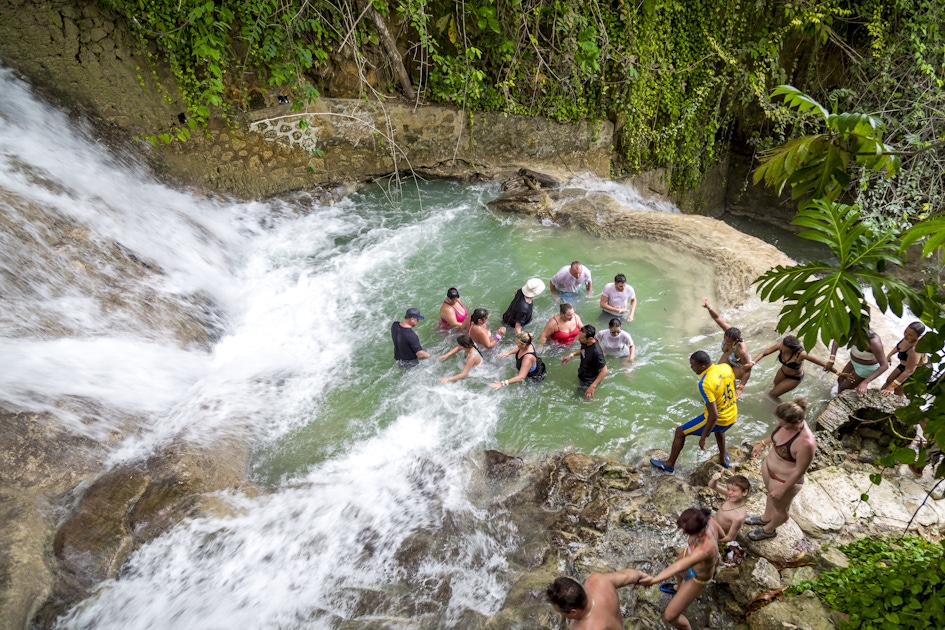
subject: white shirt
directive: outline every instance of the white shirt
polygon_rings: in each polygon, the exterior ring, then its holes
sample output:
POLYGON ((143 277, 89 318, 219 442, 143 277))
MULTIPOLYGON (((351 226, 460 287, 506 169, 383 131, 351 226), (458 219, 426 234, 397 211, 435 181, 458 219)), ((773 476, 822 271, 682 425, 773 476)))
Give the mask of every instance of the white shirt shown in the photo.
POLYGON ((601 345, 606 354, 620 356, 628 356, 630 352, 629 348, 634 345, 630 335, 626 330, 621 330, 617 336, 613 336, 608 328, 597 332, 596 339, 601 345))
POLYGON ((582 271, 578 278, 575 278, 570 272, 571 265, 565 265, 551 278, 551 282, 554 286, 556 290, 565 293, 575 293, 579 291, 585 283, 591 282, 591 275, 586 266, 582 266, 582 271))
POLYGON ((607 304, 616 308, 623 308, 628 309, 628 303, 635 298, 635 293, 633 289, 629 284, 625 284, 623 291, 616 291, 615 283, 611 282, 604 287, 602 293, 607 299, 607 304))

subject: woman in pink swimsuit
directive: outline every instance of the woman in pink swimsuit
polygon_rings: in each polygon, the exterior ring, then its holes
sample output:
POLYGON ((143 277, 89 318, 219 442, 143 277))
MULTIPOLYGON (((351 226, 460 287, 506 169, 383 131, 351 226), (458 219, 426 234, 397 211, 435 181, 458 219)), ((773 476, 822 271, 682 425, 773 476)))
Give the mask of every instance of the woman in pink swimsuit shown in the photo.
POLYGON ((568 345, 574 342, 577 338, 583 325, 581 319, 574 311, 573 306, 569 303, 565 302, 560 305, 559 310, 559 314, 554 316, 549 320, 540 336, 538 344, 540 346, 550 339, 550 340, 563 345, 568 345))
POLYGON ((440 309, 441 328, 448 329, 457 329, 463 327, 463 322, 466 320, 468 313, 460 298, 457 288, 450 288, 447 292, 447 296, 440 309))

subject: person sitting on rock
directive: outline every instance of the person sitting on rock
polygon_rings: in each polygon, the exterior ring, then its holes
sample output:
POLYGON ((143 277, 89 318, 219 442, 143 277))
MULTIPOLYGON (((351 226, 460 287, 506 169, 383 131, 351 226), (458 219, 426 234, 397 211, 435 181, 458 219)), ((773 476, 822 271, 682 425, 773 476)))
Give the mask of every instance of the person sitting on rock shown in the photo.
POLYGON ((546 595, 554 610, 569 621, 569 627, 584 630, 598 630, 624 628, 617 588, 637 584, 646 574, 634 569, 629 569, 605 574, 595 573, 588 576, 583 586, 571 578, 559 576, 546 590, 546 595))
POLYGON ((716 514, 716 519, 721 529, 723 534, 719 539, 720 544, 734 541, 741 527, 746 519, 746 513, 745 502, 750 491, 751 487, 749 480, 741 475, 734 475, 725 483, 720 483, 722 472, 716 472, 710 480, 707 486, 727 498, 716 514))

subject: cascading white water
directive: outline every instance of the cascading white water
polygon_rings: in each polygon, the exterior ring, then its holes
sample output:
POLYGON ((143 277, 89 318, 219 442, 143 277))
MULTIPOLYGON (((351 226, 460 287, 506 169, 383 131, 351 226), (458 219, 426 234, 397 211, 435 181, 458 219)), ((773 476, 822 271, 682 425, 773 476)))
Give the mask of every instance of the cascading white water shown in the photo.
MULTIPOLYGON (((307 212, 283 202, 233 203, 196 197, 164 186, 130 160, 121 161, 74 129, 74 122, 38 101, 6 71, 0 71, 0 218, 8 229, 0 234, 0 399, 15 408, 48 412, 67 429, 101 439, 118 430, 124 439, 108 449, 109 465, 148 455, 173 439, 208 446, 235 435, 258 448, 253 478, 268 489, 262 496, 234 493, 221 498, 233 515, 190 519, 135 552, 120 575, 58 622, 64 628, 320 628, 373 620, 383 626, 460 627, 465 614, 492 614, 502 606, 513 573, 508 558, 520 541, 509 514, 472 500, 470 454, 506 441, 526 448, 559 449, 571 444, 620 455, 668 445, 671 427, 697 412, 687 354, 703 346, 717 353, 719 334, 698 310, 698 298, 711 287, 707 271, 681 253, 541 233, 512 230, 514 219, 483 219, 480 199, 496 189, 453 187, 419 207, 387 207, 360 196, 307 212), (585 403, 574 396, 574 366, 560 367, 561 350, 548 349, 551 375, 538 391, 523 387, 493 392, 484 383, 510 374, 508 364, 489 360, 468 383, 439 385, 437 377, 456 371, 456 364, 430 364, 406 373, 392 364, 388 327, 409 306, 421 306, 428 318, 421 336, 439 354, 451 346, 450 338, 431 332, 445 287, 458 283, 469 307, 489 305, 494 328, 515 284, 533 275, 546 277, 574 256, 589 256, 595 269, 632 274, 653 285, 640 292, 640 315, 632 331, 641 352, 633 372, 616 370, 595 402, 585 403), (210 327, 211 340, 190 333, 210 327), (531 441, 528 431, 548 439, 531 441)), ((746 402, 739 429, 767 424, 766 408, 746 402)), ((542 300, 535 322, 544 322, 556 309, 542 300)), ((605 183, 596 188, 623 198, 630 192, 605 183)), ((585 320, 598 324, 592 303, 583 307, 585 320)), ((598 291, 608 279, 602 272, 594 278, 598 291)), ((765 373, 751 387, 764 388, 765 373)))

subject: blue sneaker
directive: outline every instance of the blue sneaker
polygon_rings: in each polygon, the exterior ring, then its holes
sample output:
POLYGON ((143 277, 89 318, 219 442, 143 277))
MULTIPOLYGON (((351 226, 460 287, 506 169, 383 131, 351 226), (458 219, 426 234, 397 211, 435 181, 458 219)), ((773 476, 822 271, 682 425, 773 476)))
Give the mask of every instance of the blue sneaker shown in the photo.
POLYGON ((731 467, 731 462, 729 454, 726 452, 724 460, 725 461, 721 464, 723 468, 727 469, 731 467))
POLYGON ((655 467, 665 472, 670 473, 674 473, 674 468, 670 466, 666 465, 664 461, 653 458, 650 459, 650 464, 655 467))

